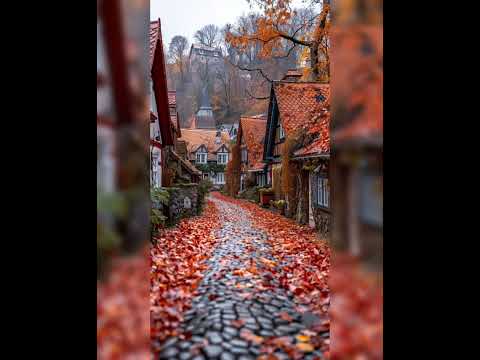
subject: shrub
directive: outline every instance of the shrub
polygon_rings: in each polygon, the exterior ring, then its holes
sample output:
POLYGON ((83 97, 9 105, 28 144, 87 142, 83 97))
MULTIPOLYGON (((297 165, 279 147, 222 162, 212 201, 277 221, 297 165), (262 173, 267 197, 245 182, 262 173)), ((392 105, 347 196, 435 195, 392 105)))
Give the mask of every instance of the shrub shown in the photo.
POLYGON ((299 172, 298 166, 291 161, 294 151, 298 149, 302 145, 304 136, 304 129, 299 129, 299 130, 287 136, 284 145, 282 157, 282 191, 288 201, 288 216, 294 216, 298 202, 298 182, 297 175, 299 172))
POLYGON ((286 204, 286 201, 284 200, 279 200, 277 201, 273 201, 272 204, 274 207, 280 210, 284 208, 286 204))
POLYGON ((150 219, 151 235, 152 235, 160 229, 165 227, 166 222, 167 218, 163 213, 163 209, 169 205, 169 201, 170 195, 167 189, 161 188, 151 188, 150 194, 152 203, 150 219))
POLYGON ((265 194, 273 194, 274 192, 273 188, 260 188, 259 191, 260 193, 265 194))
POLYGON ((212 182, 208 179, 202 179, 198 185, 198 193, 197 197, 198 213, 199 215, 202 211, 205 203, 205 198, 213 186, 212 182))
POLYGON ((251 187, 249 188, 248 188, 240 194, 239 195, 240 198, 256 202, 257 203, 260 201, 259 197, 259 193, 260 187, 251 187))
POLYGON ((113 253, 122 247, 122 239, 116 230, 115 225, 116 220, 125 218, 128 208, 127 200, 125 195, 121 193, 108 193, 98 192, 97 195, 97 276, 101 276, 108 267, 111 255, 113 253))

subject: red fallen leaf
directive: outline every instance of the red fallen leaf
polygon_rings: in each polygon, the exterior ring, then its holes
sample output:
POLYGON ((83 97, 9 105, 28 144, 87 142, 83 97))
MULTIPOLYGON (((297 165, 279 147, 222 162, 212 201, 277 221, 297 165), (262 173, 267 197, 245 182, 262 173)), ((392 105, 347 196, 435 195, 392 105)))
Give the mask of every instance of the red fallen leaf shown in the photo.
POLYGON ((240 337, 246 340, 258 345, 262 343, 264 340, 264 338, 260 336, 258 336, 247 330, 243 330, 240 334, 240 337))
POLYGON ((245 320, 241 319, 237 320, 232 320, 231 323, 234 327, 240 328, 245 324, 245 320))
MULTIPOLYGON (((181 333, 179 327, 184 312, 188 310, 191 300, 194 295, 207 267, 204 261, 210 258, 218 239, 214 235, 216 230, 220 226, 218 210, 212 202, 208 202, 202 216, 182 220, 176 228, 162 230, 162 235, 155 238, 156 243, 151 246, 151 289, 150 296, 151 306, 150 317, 151 321, 150 326, 152 344, 162 344, 168 337, 177 335, 181 338, 187 339, 191 337, 191 333, 181 333)), ((153 346, 156 355, 162 346, 153 346)), ((211 296, 209 300, 214 300, 216 296, 211 296)))
POLYGON ((271 342, 273 342, 271 343, 278 347, 287 347, 292 344, 292 339, 286 336, 283 336, 281 337, 274 338, 271 342))
POLYGON ((294 319, 286 312, 280 312, 279 315, 281 319, 291 322, 294 319))

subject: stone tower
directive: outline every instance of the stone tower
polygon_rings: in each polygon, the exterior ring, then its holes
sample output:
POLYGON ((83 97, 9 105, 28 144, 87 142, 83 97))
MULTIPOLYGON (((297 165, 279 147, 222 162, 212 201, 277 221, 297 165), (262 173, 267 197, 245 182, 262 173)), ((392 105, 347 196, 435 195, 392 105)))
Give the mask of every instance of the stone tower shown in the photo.
POLYGON ((196 128, 201 129, 215 129, 216 125, 215 120, 210 102, 209 97, 207 86, 204 86, 202 90, 200 106, 196 114, 195 125, 196 123, 196 128))

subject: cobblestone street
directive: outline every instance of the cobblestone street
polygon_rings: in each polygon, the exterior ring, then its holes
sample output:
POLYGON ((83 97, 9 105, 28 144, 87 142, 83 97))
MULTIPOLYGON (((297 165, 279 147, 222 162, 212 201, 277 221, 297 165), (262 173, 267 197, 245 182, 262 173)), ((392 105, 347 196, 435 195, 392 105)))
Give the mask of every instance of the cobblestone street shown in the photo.
MULTIPOLYGON (((185 313, 185 319, 181 326, 183 333, 188 335, 185 340, 172 336, 163 345, 159 359, 220 359, 224 360, 235 359, 255 359, 262 355, 261 348, 267 341, 275 341, 295 347, 311 332, 308 328, 319 318, 309 312, 298 313, 292 293, 280 287, 276 274, 281 272, 282 264, 278 264, 272 256, 265 232, 253 227, 248 211, 236 205, 214 198, 215 203, 221 214, 221 228, 217 231, 218 243, 208 263, 208 268, 192 302, 192 308, 185 313)), ((322 353, 315 348, 304 351, 303 359, 322 359, 322 353)), ((292 357, 277 347, 271 359, 288 359, 292 357)), ((329 332, 325 332, 322 337, 329 338, 329 332)))

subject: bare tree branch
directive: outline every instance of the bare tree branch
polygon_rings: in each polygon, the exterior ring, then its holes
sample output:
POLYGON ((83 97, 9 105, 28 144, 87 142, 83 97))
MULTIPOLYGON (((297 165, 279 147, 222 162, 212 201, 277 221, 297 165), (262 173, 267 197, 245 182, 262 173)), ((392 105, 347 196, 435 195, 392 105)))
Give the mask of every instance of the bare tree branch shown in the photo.
POLYGON ((268 96, 262 97, 258 97, 251 94, 248 90, 249 89, 245 89, 246 94, 252 99, 259 100, 269 100, 270 97, 268 96))
POLYGON ((236 67, 239 69, 244 71, 255 72, 255 71, 260 73, 262 77, 272 84, 273 80, 268 77, 261 68, 257 68, 251 69, 240 66, 242 65, 232 63, 228 58, 227 60, 231 65, 236 67))

